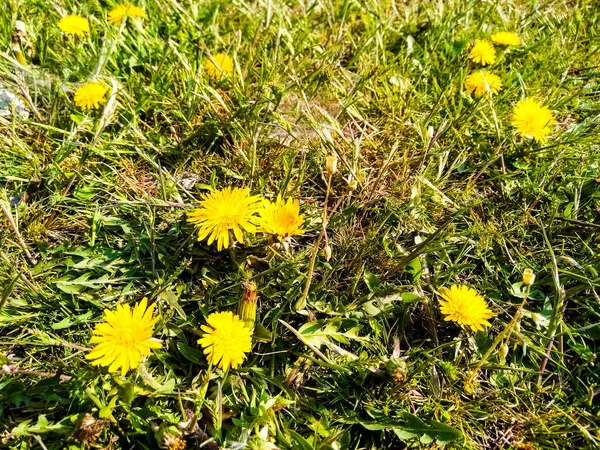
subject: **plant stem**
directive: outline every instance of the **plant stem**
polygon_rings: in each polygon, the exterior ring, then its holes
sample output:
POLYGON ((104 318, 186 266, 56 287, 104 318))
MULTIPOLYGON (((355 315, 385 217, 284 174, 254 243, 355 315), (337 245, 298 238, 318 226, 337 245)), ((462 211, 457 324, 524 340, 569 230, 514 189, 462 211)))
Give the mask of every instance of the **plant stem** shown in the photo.
POLYGON ((302 310, 306 307, 306 303, 313 275, 316 259, 321 242, 324 237, 327 243, 326 229, 328 220, 327 217, 327 207, 331 184, 332 178, 331 173, 328 178, 327 187, 322 217, 322 228, 320 233, 314 246, 313 251, 309 265, 307 276, 307 280, 301 297, 296 303, 295 308, 297 312, 302 310))
POLYGON ((530 291, 530 287, 529 284, 526 288, 525 295, 523 300, 512 319, 508 324, 503 331, 499 333, 491 345, 477 365, 474 370, 471 371, 465 383, 468 386, 476 377, 479 371, 495 349, 506 336, 510 336, 515 325, 521 316, 524 307, 527 301, 530 291))
POLYGON ((34 257, 30 253, 28 248, 20 233, 12 215, 10 211, 2 201, 0 201, 0 207, 8 220, 16 236, 19 243, 23 249, 27 258, 31 265, 36 266, 37 262, 34 257))
POLYGON ((541 389, 542 379, 551 355, 556 333, 562 319, 566 302, 566 295, 565 290, 560 281, 557 261, 552 246, 545 229, 542 223, 540 223, 543 236, 552 260, 552 274, 555 291, 555 301, 552 307, 552 310, 546 334, 548 341, 544 358, 541 362, 537 385, 541 389))
POLYGON ((145 362, 142 362, 138 367, 138 372, 146 384, 151 387, 155 390, 158 390, 162 388, 162 385, 154 379, 150 373, 148 371, 146 367, 145 362))

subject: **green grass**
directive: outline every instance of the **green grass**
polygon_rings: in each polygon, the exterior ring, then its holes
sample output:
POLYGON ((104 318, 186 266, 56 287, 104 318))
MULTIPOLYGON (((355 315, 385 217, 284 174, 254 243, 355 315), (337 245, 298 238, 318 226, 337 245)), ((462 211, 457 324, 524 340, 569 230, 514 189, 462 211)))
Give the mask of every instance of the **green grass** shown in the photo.
POLYGON ((600 11, 593 0, 571 2, 334 0, 140 1, 150 19, 116 28, 105 21, 114 2, 11 0, 0 11, 0 83, 25 101, 30 117, 0 116, 0 197, 24 241, 22 245, 6 214, 2 214, 0 272, 0 448, 85 448, 82 437, 91 432, 99 447, 153 449, 165 444, 164 434, 176 427, 190 448, 240 448, 323 449, 427 448, 478 449, 591 449, 600 446, 599 369, 595 366, 600 327, 600 221, 600 144, 600 11), (259 234, 230 253, 198 241, 185 216, 208 189, 242 185, 273 200, 280 192, 300 199, 308 231, 269 261, 267 240, 259 234), (135 370, 124 377, 90 365, 85 356, 93 326, 119 302, 135 302, 146 296, 156 304, 160 317, 154 333, 164 344, 146 362, 154 383, 135 370), (271 342, 256 342, 243 367, 225 376, 209 367, 194 334, 212 311, 235 310, 246 280, 251 278, 259 288, 258 320, 272 335, 271 342), (501 54, 493 68, 505 85, 492 102, 464 94, 464 79, 474 67, 466 57, 470 42, 502 30, 517 31, 524 45, 501 54), (438 289, 456 283, 468 284, 483 293, 496 315, 486 332, 474 333, 442 319, 438 306, 438 289), (519 137, 510 124, 511 109, 525 95, 543 100, 558 120, 545 146, 519 137), (494 351, 481 370, 475 392, 465 390, 465 378, 516 312, 522 298, 521 273, 531 267, 538 275, 505 364, 494 351), (328 223, 332 260, 317 257, 305 314, 294 311, 307 279, 311 255, 319 233, 327 183, 324 161, 329 154, 339 155, 339 171, 333 178, 329 207, 340 204, 328 223), (117 91, 116 101, 105 109, 83 112, 72 103, 74 90, 95 75, 117 91), (222 51, 235 58, 235 75, 216 82, 203 73, 205 57, 222 51), (55 23, 70 12, 90 18, 91 36, 75 39, 62 35, 55 23), (16 20, 25 21, 32 52, 20 41, 27 66, 19 65, 12 44, 16 20), (349 175, 359 183, 354 193, 347 188, 349 175), (280 321, 301 332, 302 340, 280 321))

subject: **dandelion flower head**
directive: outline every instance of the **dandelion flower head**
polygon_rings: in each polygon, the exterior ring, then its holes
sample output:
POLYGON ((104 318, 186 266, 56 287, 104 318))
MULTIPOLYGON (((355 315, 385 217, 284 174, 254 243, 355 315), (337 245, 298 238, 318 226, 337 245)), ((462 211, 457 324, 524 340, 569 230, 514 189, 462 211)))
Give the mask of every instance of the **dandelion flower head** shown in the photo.
POLYGON ((480 97, 489 91, 492 95, 498 93, 502 87, 502 82, 500 77, 491 72, 484 70, 480 70, 473 73, 468 76, 465 81, 465 86, 468 94, 474 92, 477 97, 480 97))
POLYGON ((514 109, 512 116, 512 124, 520 134, 528 138, 533 139, 538 142, 543 143, 547 141, 547 135, 551 133, 551 128, 555 121, 552 112, 540 102, 533 98, 526 98, 518 102, 514 109))
POLYGON ((444 288, 440 289, 440 295, 443 300, 440 300, 440 312, 445 315, 445 320, 457 322, 458 324, 470 327, 473 331, 484 330, 483 326, 491 326, 487 319, 494 317, 484 298, 474 289, 463 285, 453 285, 449 288, 444 288))
POLYGON ((81 86, 76 90, 74 98, 75 104, 83 109, 93 109, 98 108, 100 104, 105 102, 104 95, 108 92, 108 88, 98 82, 92 81, 81 86))
POLYGON ((469 58, 474 62, 483 66, 494 63, 496 59, 496 54, 495 50, 493 46, 489 41, 483 40, 476 40, 469 54, 469 58))
POLYGON ((225 53, 219 53, 212 56, 212 58, 206 58, 204 64, 204 68, 208 75, 216 79, 220 79, 233 73, 233 59, 225 53))
POLYGON ((261 207, 263 200, 261 196, 251 196, 249 188, 235 188, 227 187, 227 188, 204 195, 198 208, 189 214, 188 221, 195 224, 199 227, 198 234, 198 240, 202 240, 208 237, 208 244, 211 245, 215 240, 219 251, 228 248, 230 243, 230 232, 232 232, 236 240, 240 243, 244 243, 244 231, 256 234, 258 219, 256 215, 261 207))
POLYGON ((200 326, 205 333, 203 337, 197 341, 202 346, 210 364, 216 365, 226 371, 229 367, 236 368, 240 366, 246 358, 246 354, 251 351, 252 341, 252 330, 246 326, 244 321, 229 311, 225 312, 216 312, 208 316, 207 321, 208 325, 200 326))
POLYGON ((520 37, 514 33, 510 32, 499 32, 491 35, 491 40, 495 43, 499 45, 510 46, 517 46, 521 44, 520 37))
POLYGON ((303 233, 304 215, 300 214, 299 200, 290 198, 286 201, 279 196, 275 202, 265 201, 264 207, 260 211, 260 226, 261 230, 269 234, 278 236, 280 239, 286 237, 301 234, 303 233))
POLYGON ((160 342, 152 338, 153 328, 159 317, 152 318, 154 303, 147 308, 147 297, 131 308, 128 304, 118 304, 115 311, 104 310, 104 322, 97 324, 90 342, 98 345, 85 357, 92 361, 92 365, 108 366, 109 372, 116 372, 120 367, 121 375, 125 375, 129 369, 134 369, 140 364, 144 356, 150 355, 152 349, 161 347, 160 342))
POLYGON ((112 9, 108 15, 108 20, 110 24, 116 25, 121 23, 126 16, 132 18, 140 18, 147 19, 147 15, 145 11, 141 8, 131 4, 132 3, 124 3, 116 6, 112 9))
POLYGON ((60 30, 67 34, 82 36, 90 33, 90 28, 88 19, 77 15, 69 15, 59 19, 58 26, 60 30))

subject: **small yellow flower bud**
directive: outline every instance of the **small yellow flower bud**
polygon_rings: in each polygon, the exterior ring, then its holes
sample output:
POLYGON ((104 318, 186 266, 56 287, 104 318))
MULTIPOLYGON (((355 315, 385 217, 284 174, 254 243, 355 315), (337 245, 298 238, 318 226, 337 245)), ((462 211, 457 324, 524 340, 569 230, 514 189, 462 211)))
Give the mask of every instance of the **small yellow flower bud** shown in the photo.
POLYGON ((529 286, 533 285, 535 280, 535 276, 534 272, 530 269, 529 268, 524 270, 523 275, 523 284, 527 286, 529 286))
POLYGON ((330 245, 326 245, 323 249, 323 256, 325 257, 326 261, 329 261, 332 255, 332 249, 330 245))
POLYGON ((517 321, 514 326, 514 330, 516 333, 520 333, 521 329, 521 326, 519 321, 517 321))
POLYGON ((244 285, 244 293, 238 304, 238 316, 245 322, 246 326, 252 330, 254 330, 255 324, 257 304, 257 287, 255 283, 251 281, 247 281, 244 285))
POLYGON ((508 345, 505 343, 504 343, 500 345, 498 350, 499 358, 501 363, 504 364, 506 360, 506 356, 508 355, 509 349, 508 345))
POLYGON ((331 155, 326 157, 326 170, 329 176, 333 176, 337 171, 337 156, 335 155, 331 155))
POLYGON ((355 191, 357 188, 358 187, 358 183, 356 179, 350 179, 352 180, 348 181, 348 187, 350 191, 351 192, 355 191))

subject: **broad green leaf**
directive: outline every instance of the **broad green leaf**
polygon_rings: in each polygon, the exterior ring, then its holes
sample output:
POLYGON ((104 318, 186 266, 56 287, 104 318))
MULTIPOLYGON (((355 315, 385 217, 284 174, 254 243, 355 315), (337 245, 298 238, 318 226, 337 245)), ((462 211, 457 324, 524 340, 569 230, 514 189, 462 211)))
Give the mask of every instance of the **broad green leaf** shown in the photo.
POLYGON ((48 421, 45 415, 39 415, 36 425, 30 425, 31 420, 27 420, 22 422, 16 427, 11 430, 11 434, 15 436, 29 436, 35 434, 43 434, 51 431, 56 432, 66 431, 66 427, 60 423, 53 423, 48 421))
POLYGON ((511 285, 510 292, 514 297, 520 298, 524 298, 526 290, 524 285, 523 285, 522 281, 521 281, 514 283, 511 285))
POLYGON ((84 290, 85 286, 81 283, 87 280, 91 275, 91 273, 86 273, 74 280, 62 279, 57 281, 56 284, 57 288, 66 293, 71 294, 77 294, 84 290))
POLYGON ((92 311, 88 311, 88 312, 82 315, 78 316, 73 319, 69 317, 66 317, 59 322, 52 325, 52 329, 56 330, 68 328, 74 325, 78 325, 79 324, 88 322, 91 318, 93 314, 92 311))
POLYGON ((170 379, 163 383, 161 387, 154 392, 154 394, 164 394, 162 395, 171 394, 175 391, 175 388, 176 384, 174 379, 170 379))
POLYGON ((291 436, 298 445, 296 448, 304 450, 314 450, 313 447, 306 439, 296 432, 292 430, 288 430, 291 436))
POLYGON ((203 352, 199 349, 188 346, 184 341, 178 341, 176 345, 180 353, 187 359, 192 362, 196 364, 200 364, 203 362, 204 358, 203 352))
POLYGON ((380 286, 381 282, 376 276, 367 269, 365 269, 363 277, 366 284, 370 292, 375 292, 379 286, 380 286))
POLYGON ((339 331, 343 321, 336 320, 334 321, 322 321, 308 322, 299 329, 298 332, 305 337, 306 341, 315 346, 327 345, 332 340, 346 344, 350 342, 350 340, 364 340, 365 338, 358 336, 359 327, 354 327, 346 331, 339 331))
POLYGON ((410 274, 413 282, 420 280, 422 273, 422 267, 421 262, 419 257, 417 257, 413 259, 405 266, 405 271, 409 274, 410 274))
POLYGON ((415 303, 415 302, 423 300, 423 297, 420 296, 416 294, 410 293, 404 293, 400 294, 404 303, 415 303))
POLYGON ((115 284, 125 281, 131 280, 131 278, 115 278, 111 279, 108 274, 102 276, 93 280, 89 280, 91 273, 88 272, 74 280, 64 279, 59 280, 55 283, 59 289, 66 293, 73 294, 77 294, 88 288, 95 290, 105 288, 106 285, 115 284))
POLYGON ((70 114, 70 118, 78 125, 81 125, 84 121, 86 118, 86 116, 79 114, 78 114, 72 113, 74 114, 70 114))
MULTIPOLYGON (((403 441, 418 440, 423 443, 431 443, 435 441, 440 445, 444 445, 461 438, 463 433, 444 423, 427 419, 423 420, 414 415, 407 412, 403 412, 399 420, 388 419, 373 421, 356 421, 361 425, 368 430, 375 431, 391 430, 403 441)), ((353 420, 348 423, 355 423, 353 420)))
POLYGON ((187 316, 182 307, 180 306, 178 297, 171 289, 167 289, 159 295, 159 299, 167 301, 177 312, 182 319, 187 319, 187 316))
POLYGON ((410 293, 403 293, 399 294, 393 294, 382 297, 378 297, 362 304, 362 308, 365 312, 367 314, 371 316, 375 316, 383 312, 385 312, 395 307, 394 303, 400 302, 409 304, 410 303, 414 303, 422 300, 422 297, 416 294, 410 293))
POLYGON ((128 381, 120 387, 119 391, 121 398, 123 402, 130 405, 136 397, 136 387, 134 383, 130 381, 128 381))
POLYGON ((76 188, 73 193, 74 197, 80 200, 88 200, 88 201, 92 199, 96 196, 97 192, 98 191, 94 188, 88 185, 80 188, 76 188))
POLYGON ((70 317, 66 317, 57 323, 56 323, 51 326, 53 330, 64 329, 70 327, 73 323, 70 317))
POLYGON ((400 427, 394 428, 395 434, 401 439, 419 438, 422 443, 430 443, 436 440, 439 444, 443 445, 462 438, 462 433, 454 428, 444 423, 432 420, 423 420, 412 414, 404 411, 403 418, 407 421, 400 427))
POLYGON ((107 418, 111 416, 112 412, 112 408, 109 406, 103 406, 99 411, 99 418, 107 418))
POLYGON ((575 335, 586 337, 590 339, 595 339, 600 340, 600 324, 594 324, 586 326, 579 328, 571 329, 570 332, 575 335))
POLYGON ((265 328, 262 324, 256 322, 253 337, 256 341, 261 342, 270 342, 272 339, 272 335, 270 331, 265 328))

